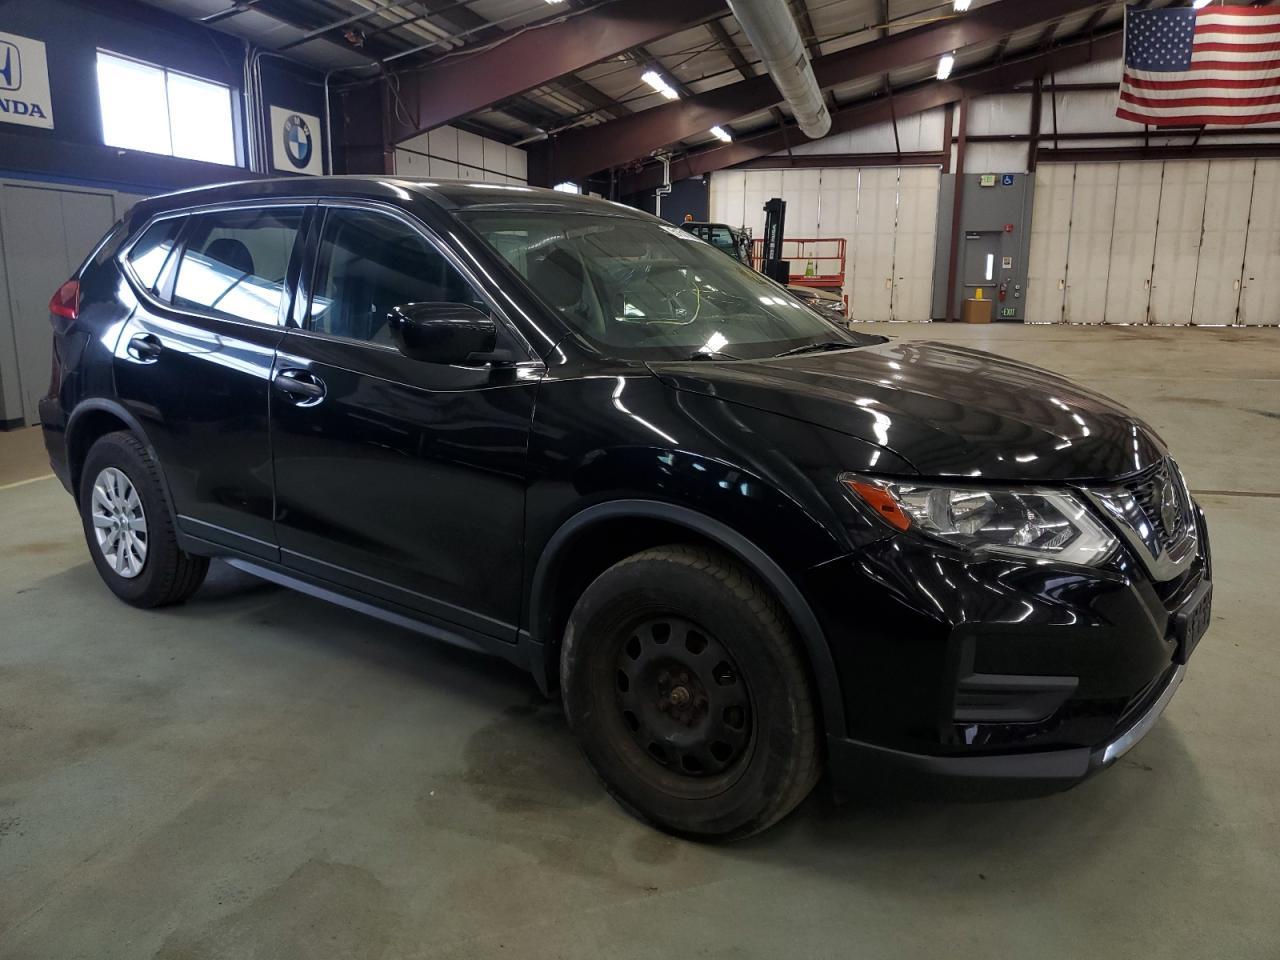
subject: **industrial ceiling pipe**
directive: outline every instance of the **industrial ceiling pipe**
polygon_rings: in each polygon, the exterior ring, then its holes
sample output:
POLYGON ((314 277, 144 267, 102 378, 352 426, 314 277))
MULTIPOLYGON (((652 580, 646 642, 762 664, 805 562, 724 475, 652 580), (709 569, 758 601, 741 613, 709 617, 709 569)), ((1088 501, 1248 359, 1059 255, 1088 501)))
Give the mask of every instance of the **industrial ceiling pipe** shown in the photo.
POLYGON ((730 9, 761 58, 765 67, 794 114, 801 132, 814 139, 824 137, 831 128, 831 118, 814 74, 797 26, 786 3, 781 0, 729 0, 730 9))

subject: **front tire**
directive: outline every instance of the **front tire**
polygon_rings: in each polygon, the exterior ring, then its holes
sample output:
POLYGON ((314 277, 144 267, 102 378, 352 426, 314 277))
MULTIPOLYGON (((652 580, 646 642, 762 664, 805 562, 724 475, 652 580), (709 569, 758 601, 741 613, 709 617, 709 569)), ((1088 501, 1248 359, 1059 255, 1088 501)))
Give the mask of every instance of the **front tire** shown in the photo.
POLYGON ((132 433, 118 432, 100 437, 90 449, 81 472, 80 491, 80 512, 86 540, 94 563, 104 582, 119 598, 137 607, 150 608, 180 603, 189 598, 202 583, 208 570, 209 559, 185 553, 179 548, 171 514, 165 499, 158 466, 143 444, 132 433))
POLYGON ((613 796, 632 813, 666 831, 696 839, 735 839, 761 832, 793 810, 812 789, 820 773, 819 729, 804 659, 777 599, 752 575, 732 558, 702 547, 675 545, 646 550, 611 566, 586 589, 569 617, 561 657, 561 685, 565 712, 587 758, 613 796))

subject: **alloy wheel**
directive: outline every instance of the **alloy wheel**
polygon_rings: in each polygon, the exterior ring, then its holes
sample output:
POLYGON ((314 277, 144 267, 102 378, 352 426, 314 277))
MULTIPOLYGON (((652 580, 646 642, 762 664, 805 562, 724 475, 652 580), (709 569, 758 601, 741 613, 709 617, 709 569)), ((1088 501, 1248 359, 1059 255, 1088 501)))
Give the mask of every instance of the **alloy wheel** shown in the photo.
POLYGON ((98 546, 109 567, 122 578, 131 579, 139 575, 145 565, 148 549, 148 538, 146 516, 139 494, 130 480, 122 471, 114 467, 106 467, 98 475, 92 488, 91 517, 98 546))

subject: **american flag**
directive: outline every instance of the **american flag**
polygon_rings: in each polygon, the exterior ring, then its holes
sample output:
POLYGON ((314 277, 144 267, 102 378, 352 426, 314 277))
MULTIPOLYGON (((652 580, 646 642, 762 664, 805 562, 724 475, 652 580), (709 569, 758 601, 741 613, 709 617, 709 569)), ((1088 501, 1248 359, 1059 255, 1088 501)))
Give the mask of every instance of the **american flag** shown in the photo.
POLYGON ((1125 9, 1124 66, 1117 117, 1157 126, 1256 124, 1280 120, 1280 8, 1219 6, 1196 10, 1189 7, 1152 10, 1125 9))

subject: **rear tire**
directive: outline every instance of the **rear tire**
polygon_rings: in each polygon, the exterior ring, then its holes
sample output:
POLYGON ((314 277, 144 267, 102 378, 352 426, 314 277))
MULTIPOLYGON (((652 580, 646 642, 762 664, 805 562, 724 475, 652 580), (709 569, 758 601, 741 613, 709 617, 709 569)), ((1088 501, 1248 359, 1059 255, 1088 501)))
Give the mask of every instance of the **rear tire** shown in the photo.
POLYGON ((208 558, 191 555, 179 549, 172 518, 161 483, 159 467, 136 436, 127 432, 115 432, 99 438, 88 451, 80 479, 80 512, 86 540, 96 568, 106 584, 121 600, 144 609, 180 603, 189 598, 203 582, 209 566, 208 558))
POLYGON ((804 658, 778 601, 749 571, 727 556, 703 547, 675 545, 645 550, 610 567, 586 589, 569 617, 561 655, 561 687, 566 714, 587 758, 612 795, 630 812, 665 831, 695 839, 736 839, 758 833, 784 817, 809 794, 820 774, 819 728, 804 658))

